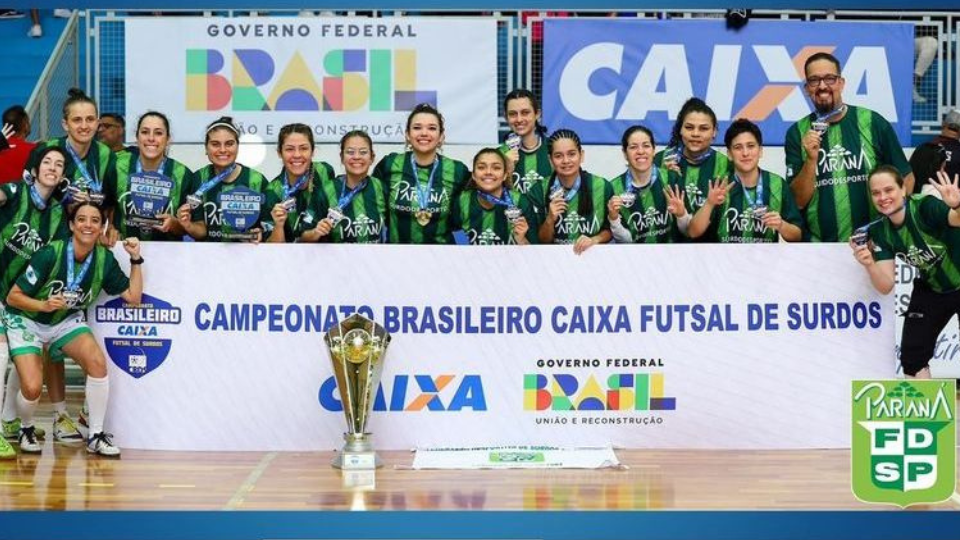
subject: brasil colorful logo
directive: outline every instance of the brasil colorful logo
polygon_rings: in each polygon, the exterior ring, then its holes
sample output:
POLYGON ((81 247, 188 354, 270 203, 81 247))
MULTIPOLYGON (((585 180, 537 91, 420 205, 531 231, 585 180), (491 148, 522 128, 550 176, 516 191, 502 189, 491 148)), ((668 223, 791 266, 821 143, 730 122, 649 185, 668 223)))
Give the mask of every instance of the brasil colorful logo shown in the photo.
POLYGON ((952 380, 912 380, 908 381, 854 381, 852 391, 852 447, 851 452, 852 486, 855 497, 865 502, 894 504, 904 508, 910 505, 944 502, 953 495, 956 482, 956 382, 952 380))

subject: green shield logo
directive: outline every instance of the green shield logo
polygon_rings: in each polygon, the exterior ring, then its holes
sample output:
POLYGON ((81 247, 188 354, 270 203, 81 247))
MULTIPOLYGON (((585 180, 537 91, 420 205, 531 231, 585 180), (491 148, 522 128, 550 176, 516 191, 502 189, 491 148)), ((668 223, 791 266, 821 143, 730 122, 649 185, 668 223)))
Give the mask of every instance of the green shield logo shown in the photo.
POLYGON ((902 507, 943 502, 952 496, 956 482, 956 382, 952 380, 852 381, 852 443, 851 454, 852 486, 855 497, 864 502, 893 504, 902 507))

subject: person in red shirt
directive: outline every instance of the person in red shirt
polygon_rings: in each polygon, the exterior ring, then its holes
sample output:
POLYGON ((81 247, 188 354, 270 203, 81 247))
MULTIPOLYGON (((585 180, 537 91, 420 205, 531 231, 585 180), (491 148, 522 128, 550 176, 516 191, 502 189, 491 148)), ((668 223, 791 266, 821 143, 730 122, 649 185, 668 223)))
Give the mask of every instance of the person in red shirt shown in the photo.
POLYGON ((2 124, 13 130, 13 134, 5 138, 7 145, 0 143, 0 183, 16 182, 21 180, 29 156, 36 144, 26 141, 31 129, 30 119, 24 107, 17 105, 4 110, 2 117, 2 124))

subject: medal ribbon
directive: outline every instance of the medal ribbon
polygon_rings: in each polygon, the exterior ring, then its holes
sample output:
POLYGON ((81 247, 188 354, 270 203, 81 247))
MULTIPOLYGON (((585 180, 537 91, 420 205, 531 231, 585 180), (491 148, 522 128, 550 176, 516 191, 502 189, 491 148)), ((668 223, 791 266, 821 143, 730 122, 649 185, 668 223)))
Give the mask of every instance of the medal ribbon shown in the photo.
POLYGON ((502 199, 482 191, 477 190, 478 198, 481 198, 491 204, 496 205, 504 206, 509 208, 515 206, 506 189, 502 190, 502 199))
POLYGON ((365 188, 369 181, 369 177, 366 177, 358 186, 354 188, 348 193, 346 193, 347 181, 346 176, 340 178, 343 182, 338 200, 338 206, 341 210, 347 208, 357 194, 365 188))
POLYGON ((236 163, 232 163, 229 167, 213 178, 205 182, 195 191, 193 195, 201 199, 205 193, 220 183, 231 174, 236 168, 236 163))
MULTIPOLYGON (((569 190, 565 190, 564 198, 569 203, 577 194, 580 188, 581 184, 581 176, 578 174, 574 184, 569 190)), ((555 191, 558 187, 562 188, 563 187, 560 183, 558 178, 555 179, 551 186, 551 192, 555 191)))
POLYGON ((626 192, 633 193, 648 187, 653 187, 658 180, 658 171, 656 167, 651 167, 651 175, 648 184, 639 187, 635 185, 631 170, 628 168, 626 171, 626 192))
MULTIPOLYGON (((96 167, 94 167, 93 174, 92 176, 86 165, 69 143, 68 140, 65 145, 76 167, 80 172, 84 179, 87 188, 98 193, 102 191, 102 186, 98 178, 96 167)), ((96 152, 96 147, 92 146, 88 152, 96 152)))
POLYGON ((755 208, 763 205, 763 181, 762 174, 759 174, 755 192, 755 196, 752 201, 747 188, 743 183, 742 179, 734 172, 734 179, 740 186, 744 194, 744 198, 751 207, 755 208))
POLYGON ((80 284, 90 268, 92 261, 95 249, 88 253, 78 274, 74 276, 75 270, 75 253, 73 239, 67 245, 67 281, 66 290, 71 291, 78 291, 80 284))
POLYGON ((283 200, 290 198, 292 194, 303 189, 312 174, 312 163, 310 169, 298 178, 296 182, 292 185, 289 184, 287 170, 284 168, 282 185, 283 193, 283 200))
POLYGON ((440 164, 440 158, 434 160, 425 191, 419 179, 419 171, 416 163, 415 156, 411 155, 410 160, 411 167, 417 189, 418 203, 420 210, 424 211, 428 210, 429 198, 431 192, 435 174, 440 164))

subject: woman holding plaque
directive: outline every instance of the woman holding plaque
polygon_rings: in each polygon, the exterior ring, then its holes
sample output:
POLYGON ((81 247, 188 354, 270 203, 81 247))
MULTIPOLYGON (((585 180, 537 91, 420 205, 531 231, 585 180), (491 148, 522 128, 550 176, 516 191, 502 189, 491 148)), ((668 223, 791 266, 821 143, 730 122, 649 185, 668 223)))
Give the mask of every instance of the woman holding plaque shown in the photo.
POLYGON ((536 242, 536 230, 529 225, 534 218, 533 204, 517 190, 508 188, 506 182, 508 167, 506 157, 496 148, 486 148, 479 151, 474 158, 472 180, 465 191, 461 193, 455 203, 451 218, 451 229, 464 231, 471 245, 501 245, 508 244, 525 245, 536 242))
POLYGON ((42 351, 47 348, 55 355, 66 355, 74 359, 86 373, 86 395, 89 408, 89 435, 87 442, 87 452, 107 456, 119 456, 120 452, 103 428, 109 394, 109 386, 105 356, 85 321, 84 311, 93 303, 102 291, 112 295, 119 295, 130 304, 140 304, 143 287, 139 239, 127 238, 122 245, 130 257, 131 270, 129 279, 120 268, 112 252, 98 242, 105 220, 103 209, 86 200, 73 208, 70 221, 71 239, 53 241, 35 254, 6 297, 8 307, 5 320, 10 348, 21 382, 21 389, 16 398, 18 412, 22 421, 19 439, 21 452, 38 454, 41 450, 34 426, 34 416, 39 400, 43 379, 42 351))
POLYGON ((891 293, 895 284, 895 257, 917 268, 919 275, 914 281, 910 303, 904 316, 900 360, 904 374, 911 378, 931 378, 929 367, 940 333, 953 317, 960 314, 960 198, 960 174, 951 179, 947 173, 938 170, 937 178, 929 181, 941 196, 907 195, 903 178, 895 166, 881 165, 870 174, 868 184, 873 204, 882 217, 855 231, 851 237, 850 245, 858 262, 864 266, 874 287, 882 294, 891 293))
POLYGON ((237 163, 239 148, 239 131, 230 117, 220 117, 208 126, 205 135, 205 148, 210 164, 197 171, 194 182, 186 198, 187 202, 178 209, 178 218, 186 233, 195 239, 219 242, 239 241, 258 243, 261 239, 260 219, 269 219, 264 212, 267 181, 260 172, 237 163))
POLYGON ((609 242, 612 238, 607 213, 607 203, 613 195, 612 185, 603 178, 584 171, 581 167, 584 157, 584 152, 578 135, 571 130, 562 129, 554 132, 548 140, 548 149, 554 173, 548 180, 549 191, 539 203, 547 209, 545 220, 539 227, 539 241, 545 244, 572 244, 574 252, 579 255, 595 244, 609 242))
MULTIPOLYGON (((23 181, 16 183, 7 183, 0 186, 0 236, 4 240, 0 246, 0 267, 2 274, 0 281, 0 297, 5 299, 16 279, 27 265, 35 252, 52 240, 69 236, 66 217, 62 207, 53 197, 54 192, 61 182, 67 157, 63 150, 55 146, 43 149, 40 154, 38 168, 26 173, 23 181)), ((4 306, 0 301, 0 403, 4 403, 4 391, 3 380, 10 357, 3 318, 4 306)), ((6 440, 0 435, 0 459, 12 458, 17 454, 6 440)), ((11 380, 12 392, 19 392, 19 383, 11 380)))
POLYGON ((27 170, 35 170, 39 163, 40 152, 45 148, 54 146, 63 149, 67 154, 64 176, 67 180, 57 192, 55 196, 65 204, 71 204, 78 201, 91 200, 97 204, 105 204, 103 185, 115 182, 115 155, 107 146, 95 140, 99 121, 97 104, 81 90, 72 87, 62 109, 63 115, 62 126, 67 136, 47 140, 37 145, 27 163, 27 170))
POLYGON ((392 153, 382 159, 375 168, 373 176, 382 180, 388 203, 388 216, 389 244, 453 244, 453 233, 448 224, 453 201, 459 196, 469 178, 469 171, 463 163, 440 155, 440 149, 444 139, 444 121, 439 111, 430 104, 422 103, 415 107, 407 119, 405 137, 410 150, 402 154, 392 153))
POLYGON ((283 163, 283 171, 267 185, 265 208, 270 210, 270 219, 264 221, 264 227, 268 242, 277 243, 293 242, 297 237, 296 231, 300 227, 299 220, 303 218, 314 194, 333 178, 334 174, 333 168, 325 162, 312 160, 315 148, 313 132, 309 126, 301 123, 284 125, 279 132, 277 152, 283 163))
POLYGON ((186 231, 175 216, 175 211, 184 204, 188 189, 193 185, 193 174, 185 165, 167 156, 170 139, 169 119, 161 112, 151 111, 140 116, 137 125, 136 148, 117 154, 115 182, 104 185, 108 199, 117 201, 111 226, 118 231, 118 238, 136 237, 142 240, 167 241, 180 241, 186 231))
POLYGON ((690 238, 698 238, 709 231, 709 236, 722 243, 771 243, 783 240, 792 242, 801 241, 801 217, 788 184, 782 177, 760 168, 759 163, 763 153, 762 134, 758 126, 747 119, 739 119, 731 123, 725 134, 724 139, 732 166, 732 182, 725 180, 712 181, 706 202, 693 217, 688 230, 690 238))
POLYGON ((636 124, 624 131, 621 142, 622 151, 627 163, 627 171, 611 181, 614 195, 607 204, 609 222, 614 240, 619 243, 672 243, 687 227, 691 218, 684 205, 683 194, 679 186, 668 186, 660 177, 660 170, 652 165, 656 147, 653 134, 648 128, 636 124))
POLYGON ((387 203, 383 185, 379 180, 370 177, 369 171, 375 157, 371 138, 365 131, 355 130, 344 135, 340 142, 340 155, 344 170, 344 174, 322 184, 318 188, 301 220, 300 239, 305 242, 332 241, 338 243, 383 243, 384 228, 387 220, 387 203))
POLYGON ((668 148, 656 154, 653 165, 659 169, 660 178, 665 179, 666 184, 679 186, 684 194, 688 213, 694 215, 705 203, 712 182, 716 183, 728 175, 729 162, 726 155, 716 152, 711 146, 717 134, 717 121, 715 113, 703 100, 694 97, 686 101, 682 107, 673 128, 668 148))

